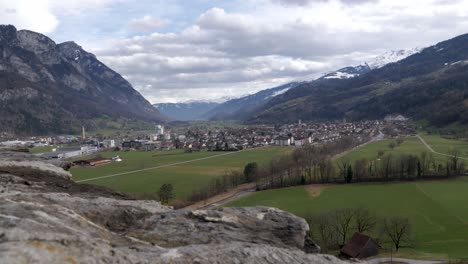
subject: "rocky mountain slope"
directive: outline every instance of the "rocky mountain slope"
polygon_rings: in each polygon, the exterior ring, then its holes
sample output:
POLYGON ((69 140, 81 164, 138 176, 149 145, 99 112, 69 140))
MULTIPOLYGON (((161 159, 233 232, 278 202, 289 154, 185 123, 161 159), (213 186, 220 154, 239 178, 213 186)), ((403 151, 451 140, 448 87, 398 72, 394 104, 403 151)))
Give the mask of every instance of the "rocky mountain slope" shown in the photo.
POLYGON ((0 253, 1 263, 203 263, 327 263, 345 263, 331 256, 315 254, 319 249, 313 242, 305 238, 308 226, 304 220, 288 213, 272 208, 228 208, 213 210, 199 210, 195 211, 173 210, 154 201, 133 200, 128 196, 99 187, 77 184, 72 181, 69 173, 58 166, 66 167, 66 164, 50 164, 46 161, 22 153, 2 152, 0 156, 0 253))
POLYGON ((195 101, 190 102, 176 103, 159 103, 154 105, 159 112, 173 120, 187 121, 188 120, 201 120, 206 119, 205 114, 213 109, 219 105, 219 104, 215 102, 195 101))
POLYGON ((27 133, 62 133, 73 132, 91 120, 105 115, 111 117, 121 117, 151 121, 163 119, 158 111, 147 101, 120 75, 103 64, 92 54, 87 52, 74 42, 68 42, 57 44, 47 37, 41 34, 25 30, 18 31, 12 25, 0 25, 0 130, 9 130, 6 132, 27 133))
MULTIPOLYGON (((247 122, 258 123, 285 122, 294 122, 298 119, 315 121, 320 120, 340 119, 344 117, 351 119, 373 119, 382 118, 389 114, 399 113, 420 120, 424 120, 435 126, 444 126, 455 123, 468 124, 468 110, 467 106, 468 92, 468 35, 462 35, 455 38, 421 50, 415 50, 414 54, 402 60, 387 64, 382 67, 374 65, 374 69, 357 77, 344 79, 321 79, 300 85, 273 99, 249 117, 247 122)), ((396 54, 393 58, 400 56, 402 54, 396 54)))

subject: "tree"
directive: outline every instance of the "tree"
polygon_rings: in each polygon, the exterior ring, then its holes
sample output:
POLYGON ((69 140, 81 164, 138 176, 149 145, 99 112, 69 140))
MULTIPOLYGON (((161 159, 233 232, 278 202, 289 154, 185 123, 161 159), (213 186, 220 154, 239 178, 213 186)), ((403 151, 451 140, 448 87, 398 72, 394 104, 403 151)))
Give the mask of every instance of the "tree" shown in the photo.
POLYGON ((339 167, 340 173, 345 181, 347 180, 347 173, 348 167, 349 167, 351 163, 350 163, 349 159, 345 158, 346 159, 342 159, 339 163, 339 167))
POLYGON ((389 144, 389 148, 391 148, 392 150, 396 147, 397 143, 396 145, 395 141, 391 141, 389 144))
POLYGON ((404 139, 402 138, 398 138, 396 139, 396 143, 399 147, 404 141, 404 139))
POLYGON ((355 216, 355 211, 351 209, 347 208, 345 209, 338 209, 332 212, 331 216, 332 224, 337 234, 339 235, 340 239, 340 245, 344 245, 346 243, 348 235, 350 234, 352 227, 352 221, 355 216))
POLYGON ((378 150, 377 154, 378 158, 382 157, 384 154, 385 153, 384 150, 380 150, 382 149, 378 150))
POLYGON ((162 204, 168 204, 171 199, 173 198, 173 188, 172 184, 163 184, 160 188, 158 192, 158 195, 160 200, 162 204))
POLYGON ((377 223, 376 218, 368 209, 364 208, 357 208, 354 213, 355 217, 356 231, 360 233, 364 233, 370 231, 375 227, 376 223, 377 223))
POLYGON ((324 253, 336 246, 337 237, 337 233, 335 231, 334 226, 330 225, 332 219, 330 213, 326 213, 316 216, 312 216, 306 217, 308 223, 311 228, 309 232, 309 235, 311 239, 319 243, 322 251, 324 253))
POLYGON ((402 246, 402 244, 409 241, 410 231, 410 224, 408 218, 391 217, 393 218, 385 219, 383 221, 383 231, 393 245, 397 252, 402 246))
POLYGON ((346 181, 347 183, 351 183, 353 176, 353 171, 351 165, 349 165, 347 170, 346 177, 346 181))
POLYGON ((244 175, 247 183, 253 181, 258 171, 258 164, 255 162, 251 162, 253 163, 248 163, 244 168, 244 175))

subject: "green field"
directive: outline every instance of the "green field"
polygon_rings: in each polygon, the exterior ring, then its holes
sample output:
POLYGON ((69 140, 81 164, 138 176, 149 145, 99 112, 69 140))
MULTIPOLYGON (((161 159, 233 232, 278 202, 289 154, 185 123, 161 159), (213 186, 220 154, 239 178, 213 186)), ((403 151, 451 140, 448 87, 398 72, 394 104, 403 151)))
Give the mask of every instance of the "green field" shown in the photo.
POLYGON ((42 146, 40 147, 34 147, 29 149, 30 152, 34 154, 44 153, 51 152, 54 147, 50 146, 42 146))
POLYGON ((468 142, 459 141, 447 139, 441 137, 436 135, 433 135, 421 134, 421 138, 422 136, 426 142, 434 149, 434 151, 442 153, 447 153, 452 149, 459 150, 460 152, 460 156, 466 158, 468 158, 468 142))
MULTIPOLYGON (((383 150, 385 154, 391 154, 395 157, 402 155, 406 155, 410 154, 419 156, 423 151, 430 153, 430 152, 420 140, 416 137, 407 137, 401 145, 396 147, 392 150, 389 146, 390 142, 395 140, 388 139, 368 144, 353 151, 337 159, 336 162, 339 162, 344 159, 349 160, 353 165, 356 160, 365 158, 369 160, 376 160, 379 156, 377 154, 379 150, 383 150)), ((468 142, 459 141, 444 139, 439 136, 431 135, 420 135, 434 150, 434 151, 447 154, 452 149, 456 149, 460 151, 460 156, 463 157, 468 158, 468 142)), ((434 158, 437 163, 445 164, 447 160, 447 156, 442 155, 435 153, 433 153, 434 158)))
POLYGON ((312 214, 345 207, 367 207, 381 217, 392 216, 399 216, 408 217, 411 221, 414 238, 416 242, 413 249, 402 249, 401 253, 405 256, 417 257, 434 255, 437 257, 468 258, 468 176, 454 180, 429 182, 376 184, 361 184, 329 186, 324 188, 318 197, 312 197, 304 186, 258 192, 226 205, 236 207, 255 206, 259 205, 275 207, 288 211, 303 217, 312 214))
MULTIPOLYGON (((461 178, 441 181, 434 181, 380 184, 363 184, 316 186, 311 188, 322 190, 319 196, 312 197, 307 186, 296 187, 258 192, 228 204, 227 206, 254 206, 259 205, 275 207, 288 211, 303 217, 312 214, 340 208, 365 206, 381 217, 390 216, 400 216, 409 217, 412 224, 415 243, 413 248, 403 249, 400 254, 409 257, 419 257, 468 258, 468 177, 461 178)), ((426 147, 415 137, 405 138, 404 143, 392 150, 388 146, 390 140, 386 140, 369 144, 355 150, 345 155, 339 159, 348 159, 353 162, 358 159, 365 158, 371 160, 377 159, 377 151, 381 149, 396 156, 406 154, 418 155, 423 151, 427 151, 426 147)), ((431 136, 423 135, 424 139, 438 152, 447 153, 450 148, 457 148, 465 157, 468 152, 468 143, 444 139, 437 136, 431 136)), ((437 162, 445 162, 448 157, 433 153, 437 162)))
POLYGON ((259 163, 268 162, 273 156, 280 155, 290 148, 274 147, 265 147, 242 152, 231 152, 227 155, 217 157, 213 157, 221 154, 226 154, 226 152, 209 152, 205 151, 196 153, 185 153, 181 150, 144 152, 104 152, 99 154, 105 157, 111 157, 118 154, 124 161, 90 168, 72 168, 71 172, 75 181, 132 171, 204 158, 212 157, 214 158, 200 160, 183 164, 149 170, 113 177, 85 182, 85 183, 106 186, 116 190, 144 196, 154 195, 163 183, 171 183, 174 188, 174 194, 176 198, 184 198, 195 190, 209 183, 212 178, 222 176, 225 172, 229 171, 242 169, 248 162, 257 162, 259 163))

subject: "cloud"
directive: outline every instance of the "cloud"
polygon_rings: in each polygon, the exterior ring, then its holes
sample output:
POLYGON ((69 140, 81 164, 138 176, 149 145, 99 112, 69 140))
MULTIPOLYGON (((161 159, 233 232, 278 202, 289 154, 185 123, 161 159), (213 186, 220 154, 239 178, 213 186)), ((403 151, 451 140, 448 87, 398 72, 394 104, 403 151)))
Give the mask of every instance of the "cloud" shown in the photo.
MULTIPOLYGON (((278 3, 286 6, 291 5, 302 6, 306 6, 315 3, 325 2, 329 2, 331 0, 270 0, 274 3, 278 3)), ((351 4, 349 5, 360 4, 370 2, 376 2, 379 0, 340 0, 338 1, 344 4, 351 4)))
POLYGON ((138 19, 133 19, 128 23, 127 28, 134 31, 141 32, 150 32, 155 31, 155 30, 165 26, 169 23, 169 21, 151 17, 147 15, 142 18, 138 19))
POLYGON ((150 102, 181 101, 192 99, 215 99, 226 95, 233 96, 250 93, 295 80, 310 80, 328 71, 361 63, 388 50, 426 46, 465 33, 468 26, 468 0, 354 0, 236 0, 228 1, 142 0, 137 2, 128 0, 62 0, 12 1, 0 0, 3 11, 0 17, 0 23, 8 23, 45 33, 53 32, 52 37, 58 41, 75 40, 95 54, 105 63, 128 79, 150 102))
POLYGON ((4 0, 0 0, 0 6, 2 6, 4 11, 0 16, 0 24, 11 24, 21 29, 27 29, 45 33, 49 33, 54 31, 58 25, 59 22, 56 16, 51 12, 50 3, 45 0, 37 0, 33 1, 19 0, 14 1, 4 0))

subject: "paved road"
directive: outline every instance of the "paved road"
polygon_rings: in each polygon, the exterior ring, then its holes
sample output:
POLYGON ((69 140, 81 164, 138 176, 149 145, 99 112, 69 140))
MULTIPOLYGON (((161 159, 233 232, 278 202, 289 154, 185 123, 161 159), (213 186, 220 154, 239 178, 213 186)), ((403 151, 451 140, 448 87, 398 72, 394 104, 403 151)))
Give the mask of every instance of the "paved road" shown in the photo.
MULTIPOLYGON (((436 154, 445 156, 449 157, 453 157, 453 155, 450 155, 443 153, 438 152, 433 149, 420 135, 416 135, 416 136, 426 147, 429 151, 436 154)), ((468 158, 460 157, 458 157, 459 159, 464 160, 468 160, 468 158)))
POLYGON ((419 260, 400 258, 393 258, 388 257, 384 258, 378 258, 366 260, 369 264, 373 264, 386 263, 390 263, 390 261, 397 262, 401 262, 411 264, 435 264, 446 263, 446 261, 434 260, 419 260))
POLYGON ((256 148, 255 148, 244 150, 233 152, 229 152, 217 155, 201 158, 186 161, 169 164, 162 165, 138 170, 131 171, 114 174, 108 175, 92 178, 77 181, 75 182, 80 183, 109 178, 125 175, 132 174, 145 171, 163 168, 173 166, 190 163, 204 160, 216 158, 222 156, 230 155, 238 153, 257 149, 262 148, 260 147, 256 148))

